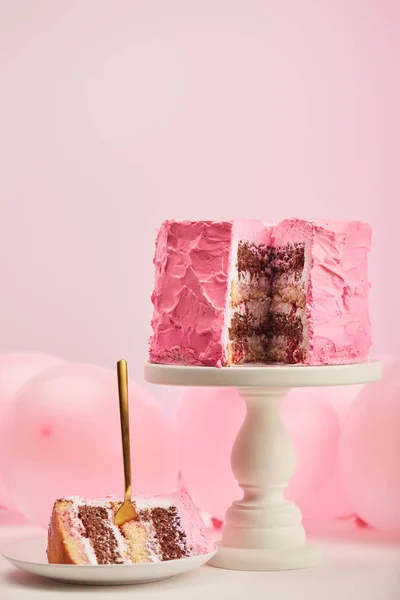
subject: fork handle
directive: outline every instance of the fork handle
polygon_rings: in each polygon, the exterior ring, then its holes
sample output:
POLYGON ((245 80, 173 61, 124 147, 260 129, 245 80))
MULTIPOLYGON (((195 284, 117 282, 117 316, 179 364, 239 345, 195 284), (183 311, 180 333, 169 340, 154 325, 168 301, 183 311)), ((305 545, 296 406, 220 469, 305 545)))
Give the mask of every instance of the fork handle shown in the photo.
POLYGON ((120 360, 117 364, 118 384, 120 417, 122 440, 124 471, 125 490, 124 497, 125 502, 131 500, 132 487, 131 480, 131 469, 130 446, 129 419, 128 394, 128 377, 127 362, 124 360, 120 360))

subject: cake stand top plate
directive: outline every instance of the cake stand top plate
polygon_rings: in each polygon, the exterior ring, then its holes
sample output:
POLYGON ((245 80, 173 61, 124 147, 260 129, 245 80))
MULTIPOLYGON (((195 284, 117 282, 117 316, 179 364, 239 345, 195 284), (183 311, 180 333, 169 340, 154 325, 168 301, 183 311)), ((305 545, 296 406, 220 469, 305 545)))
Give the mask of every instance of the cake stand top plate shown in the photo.
POLYGON ((298 387, 350 385, 366 383, 379 380, 381 376, 381 362, 373 360, 355 364, 320 366, 246 364, 246 365, 218 368, 214 367, 169 365, 151 363, 147 362, 144 369, 145 380, 150 383, 177 386, 189 386, 204 387, 208 386, 227 387, 283 387, 287 388, 298 387))

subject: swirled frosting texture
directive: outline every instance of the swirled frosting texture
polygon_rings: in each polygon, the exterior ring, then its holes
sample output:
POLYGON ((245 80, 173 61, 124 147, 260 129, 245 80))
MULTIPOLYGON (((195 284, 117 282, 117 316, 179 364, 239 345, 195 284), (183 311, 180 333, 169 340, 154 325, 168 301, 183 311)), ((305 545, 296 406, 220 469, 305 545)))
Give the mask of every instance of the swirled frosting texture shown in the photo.
POLYGON ((342 364, 362 361, 367 358, 371 344, 368 298, 370 286, 367 271, 367 257, 371 244, 371 227, 366 223, 355 221, 351 222, 337 221, 304 221, 296 219, 282 221, 276 228, 274 238, 275 245, 297 242, 304 242, 306 251, 305 272, 307 279, 307 303, 306 307, 307 321, 308 349, 305 364, 342 364))
POLYGON ((150 361, 168 364, 177 364, 219 366, 226 365, 226 349, 223 341, 226 337, 225 317, 229 285, 229 273, 232 239, 233 221, 211 221, 185 222, 166 221, 162 226, 157 237, 154 261, 155 269, 155 285, 152 299, 154 306, 152 325, 154 333, 150 340, 150 361))
POLYGON ((370 285, 367 274, 367 254, 370 249, 371 231, 369 224, 360 222, 328 221, 308 221, 297 219, 289 219, 276 224, 259 221, 166 221, 158 233, 154 260, 155 268, 155 284, 152 298, 154 309, 152 322, 153 334, 150 340, 150 361, 168 364, 223 366, 227 364, 229 313, 228 299, 231 279, 235 277, 237 241, 244 238, 250 242, 278 247, 288 244, 305 244, 305 262, 303 276, 306 292, 306 305, 304 319, 307 344, 304 362, 308 364, 342 364, 362 361, 367 358, 371 343, 368 298, 370 285))

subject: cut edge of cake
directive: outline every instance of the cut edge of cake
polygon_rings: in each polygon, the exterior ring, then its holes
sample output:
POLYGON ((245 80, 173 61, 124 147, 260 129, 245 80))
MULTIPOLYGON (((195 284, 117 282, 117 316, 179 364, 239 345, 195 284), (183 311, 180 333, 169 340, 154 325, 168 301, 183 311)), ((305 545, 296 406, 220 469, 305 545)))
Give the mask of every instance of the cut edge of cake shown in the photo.
POLYGON ((200 515, 188 495, 182 491, 168 496, 150 498, 142 496, 132 499, 138 514, 138 519, 127 523, 120 527, 114 524, 115 513, 121 505, 120 501, 111 497, 102 499, 84 499, 78 496, 65 497, 55 501, 49 526, 47 554, 49 563, 93 565, 100 564, 129 564, 173 560, 201 554, 206 554, 214 549, 214 545, 207 533, 200 515))

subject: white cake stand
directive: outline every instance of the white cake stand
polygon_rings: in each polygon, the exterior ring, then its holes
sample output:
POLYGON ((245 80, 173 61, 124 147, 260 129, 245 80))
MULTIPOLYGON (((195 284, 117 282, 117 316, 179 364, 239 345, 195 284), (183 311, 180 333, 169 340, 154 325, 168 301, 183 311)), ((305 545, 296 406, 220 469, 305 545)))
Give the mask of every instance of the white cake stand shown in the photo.
POLYGON ((381 364, 375 360, 359 364, 326 366, 280 366, 250 365, 224 368, 175 366, 147 363, 145 367, 145 380, 151 383, 179 386, 204 386, 235 387, 243 398, 247 408, 246 417, 234 443, 231 458, 232 471, 243 491, 243 499, 233 502, 226 515, 226 523, 218 552, 211 562, 213 566, 229 569, 258 571, 298 569, 314 566, 320 562, 320 551, 306 542, 301 513, 293 502, 285 500, 284 491, 295 469, 296 458, 294 448, 280 417, 280 403, 291 387, 332 386, 358 384, 379 380, 381 373, 381 364))

